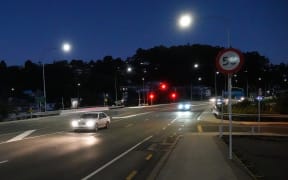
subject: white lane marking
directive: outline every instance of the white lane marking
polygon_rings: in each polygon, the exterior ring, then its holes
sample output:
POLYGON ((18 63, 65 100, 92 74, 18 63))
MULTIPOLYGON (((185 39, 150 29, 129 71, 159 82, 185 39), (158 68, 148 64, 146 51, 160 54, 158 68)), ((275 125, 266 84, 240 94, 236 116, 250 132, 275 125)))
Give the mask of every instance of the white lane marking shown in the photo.
POLYGON ((105 164, 101 167, 96 170, 90 174, 83 178, 81 179, 83 180, 87 180, 92 177, 96 174, 103 170, 104 169, 118 160, 127 154, 131 151, 133 150, 140 145, 146 141, 147 141, 153 137, 151 136, 150 136, 146 138, 126 151, 121 154, 105 164))
POLYGON ((5 161, 0 161, 0 164, 3 164, 8 162, 8 160, 3 160, 5 161))
POLYGON ((133 117, 141 115, 144 115, 152 112, 146 112, 144 113, 140 113, 126 116, 117 116, 119 117, 115 116, 117 117, 112 117, 112 119, 124 119, 133 117))
POLYGON ((23 133, 5 142, 10 142, 17 141, 21 140, 28 136, 36 130, 28 130, 30 131, 26 131, 23 133))
MULTIPOLYGON (((37 138, 45 136, 53 135, 56 134, 65 133, 65 131, 61 131, 53 133, 52 133, 40 135, 26 138, 24 139, 30 139, 37 138)), ((2 144, 10 143, 7 141, 3 141, 5 142, 0 142, 0 146, 2 144)))
POLYGON ((170 122, 172 124, 178 119, 176 118, 174 119, 170 122))
POLYGON ((135 125, 131 123, 125 126, 127 128, 132 126, 135 125))

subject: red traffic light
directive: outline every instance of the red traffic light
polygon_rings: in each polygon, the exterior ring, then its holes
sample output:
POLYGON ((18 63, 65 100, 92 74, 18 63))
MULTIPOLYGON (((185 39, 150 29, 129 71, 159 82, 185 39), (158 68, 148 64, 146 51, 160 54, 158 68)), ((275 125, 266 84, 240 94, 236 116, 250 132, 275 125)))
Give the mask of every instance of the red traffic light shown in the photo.
POLYGON ((171 97, 174 101, 177 97, 177 93, 176 92, 172 92, 170 95, 170 99, 171 97))
POLYGON ((176 97, 176 93, 172 93, 171 96, 171 98, 175 99, 176 97))
POLYGON ((159 86, 160 90, 165 90, 169 87, 168 86, 166 83, 162 82, 160 84, 160 88, 159 86))
POLYGON ((154 99, 155 96, 152 92, 151 94, 150 92, 149 97, 151 100, 154 99))

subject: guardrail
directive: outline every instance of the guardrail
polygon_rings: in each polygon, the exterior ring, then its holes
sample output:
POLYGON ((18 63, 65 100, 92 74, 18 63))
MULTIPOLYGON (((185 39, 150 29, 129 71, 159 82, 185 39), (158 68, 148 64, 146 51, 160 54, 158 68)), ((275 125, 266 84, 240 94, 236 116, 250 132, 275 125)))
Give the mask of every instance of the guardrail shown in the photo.
MULTIPOLYGON (((288 121, 288 114, 260 114, 261 121, 270 121, 268 120, 275 121, 288 121)), ((233 120, 249 120, 256 121, 259 119, 257 119, 259 115, 257 114, 248 114, 232 113, 231 115, 233 118, 233 120)), ((221 112, 214 108, 213 107, 212 112, 218 119, 221 118, 222 115, 221 112)), ((223 117, 224 119, 228 119, 229 114, 227 113, 223 113, 223 117)))

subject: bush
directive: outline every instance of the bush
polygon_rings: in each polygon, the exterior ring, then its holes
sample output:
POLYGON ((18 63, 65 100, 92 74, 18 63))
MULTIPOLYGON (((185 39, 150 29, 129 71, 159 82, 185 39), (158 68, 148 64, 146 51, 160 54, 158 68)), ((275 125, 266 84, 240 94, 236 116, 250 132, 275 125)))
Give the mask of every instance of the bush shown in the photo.
POLYGON ((286 93, 287 94, 283 94, 277 98, 275 107, 275 111, 278 113, 283 114, 288 114, 288 94, 286 93))
POLYGON ((3 103, 1 101, 0 104, 0 121, 7 117, 8 115, 9 107, 3 103))

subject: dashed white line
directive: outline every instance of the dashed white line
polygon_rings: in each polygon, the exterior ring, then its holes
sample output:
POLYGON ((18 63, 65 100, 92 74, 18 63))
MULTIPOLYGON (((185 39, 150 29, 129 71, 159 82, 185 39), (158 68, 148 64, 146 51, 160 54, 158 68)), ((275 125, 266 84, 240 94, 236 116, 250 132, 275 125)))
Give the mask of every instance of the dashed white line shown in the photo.
POLYGON ((30 130, 28 131, 23 132, 25 133, 20 134, 17 136, 5 142, 10 142, 17 141, 21 140, 28 136, 36 130, 30 130))

